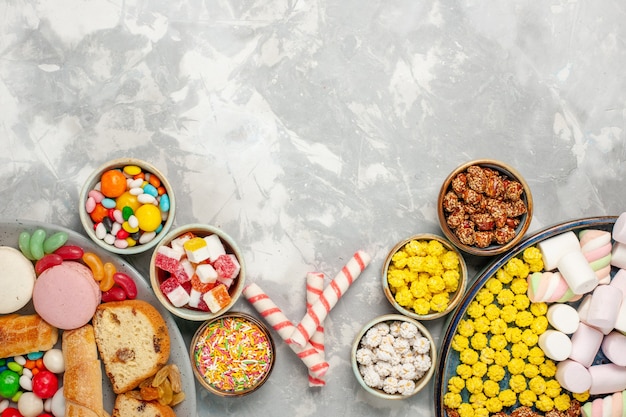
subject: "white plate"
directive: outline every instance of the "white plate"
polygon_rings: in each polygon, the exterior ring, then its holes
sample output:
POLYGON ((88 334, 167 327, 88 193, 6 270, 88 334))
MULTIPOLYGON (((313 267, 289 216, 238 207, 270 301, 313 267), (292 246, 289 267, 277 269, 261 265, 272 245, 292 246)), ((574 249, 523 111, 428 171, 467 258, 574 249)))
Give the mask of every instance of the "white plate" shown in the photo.
MULTIPOLYGON (((181 334, 174 320, 170 314, 158 301, 154 295, 146 279, 141 276, 139 272, 117 255, 105 251, 83 236, 71 230, 58 226, 30 221, 24 221, 8 222, 0 221, 0 246, 7 246, 18 248, 18 235, 23 231, 33 232, 39 228, 46 230, 48 236, 60 230, 69 234, 68 244, 80 246, 83 250, 96 253, 105 262, 112 262, 118 271, 122 272, 133 278, 137 286, 138 292, 137 298, 148 302, 157 308, 165 320, 170 334, 171 350, 169 362, 177 365, 181 373, 183 390, 187 399, 173 408, 179 416, 196 416, 196 397, 195 384, 187 347, 181 334)), ((104 408, 111 414, 114 405, 115 395, 106 376, 103 380, 104 408)), ((17 313, 27 314, 34 312, 31 302, 17 313)))

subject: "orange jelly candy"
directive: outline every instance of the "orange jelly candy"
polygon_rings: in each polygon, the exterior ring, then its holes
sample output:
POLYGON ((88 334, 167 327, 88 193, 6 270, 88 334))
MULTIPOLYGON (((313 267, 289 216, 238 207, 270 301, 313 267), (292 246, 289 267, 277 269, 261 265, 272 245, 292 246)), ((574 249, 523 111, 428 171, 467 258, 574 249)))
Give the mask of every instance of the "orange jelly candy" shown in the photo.
POLYGON ((101 190, 102 194, 109 198, 113 198, 118 197, 123 194, 126 190, 127 185, 126 178, 122 172, 116 169, 112 169, 103 173, 101 177, 101 190))
POLYGON ((102 204, 98 203, 95 207, 93 211, 89 214, 91 218, 94 223, 98 223, 102 221, 108 214, 108 211, 102 204))

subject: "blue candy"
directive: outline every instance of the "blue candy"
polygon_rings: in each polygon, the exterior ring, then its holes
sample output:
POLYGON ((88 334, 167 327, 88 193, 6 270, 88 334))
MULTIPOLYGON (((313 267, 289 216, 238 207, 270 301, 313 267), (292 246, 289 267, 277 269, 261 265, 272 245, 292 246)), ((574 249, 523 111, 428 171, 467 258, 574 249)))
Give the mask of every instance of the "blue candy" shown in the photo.
POLYGON ((162 212, 168 212, 170 209, 170 200, 167 194, 163 194, 160 199, 159 203, 159 207, 162 212))
POLYGON ((158 195, 158 190, 154 186, 150 184, 146 184, 143 188, 144 193, 148 194, 156 198, 158 195))
POLYGON ((36 360, 41 358, 44 356, 44 352, 40 351, 36 352, 32 352, 27 354, 27 358, 30 360, 36 360))
POLYGON ((116 202, 114 199, 110 198, 104 198, 101 202, 102 206, 108 209, 111 209, 116 207, 116 202))

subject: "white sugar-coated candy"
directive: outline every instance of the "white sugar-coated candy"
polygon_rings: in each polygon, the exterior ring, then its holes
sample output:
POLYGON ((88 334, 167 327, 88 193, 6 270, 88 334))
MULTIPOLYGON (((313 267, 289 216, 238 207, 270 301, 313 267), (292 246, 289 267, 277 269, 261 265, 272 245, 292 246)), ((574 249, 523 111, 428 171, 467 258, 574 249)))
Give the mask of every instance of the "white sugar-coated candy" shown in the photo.
POLYGON ((598 284, 598 278, 582 252, 578 251, 573 251, 565 254, 560 258, 557 264, 558 269, 570 288, 574 294, 584 294, 593 290, 598 284))
POLYGON ((42 413, 44 409, 43 404, 43 400, 31 392, 25 392, 19 397, 18 404, 18 409, 23 417, 35 417, 42 413))
POLYGON ((9 403, 10 404, 8 399, 4 399, 0 400, 0 413, 2 412, 9 407, 9 403))
POLYGON ((121 223, 115 222, 114 222, 111 227, 111 231, 110 233, 114 236, 116 236, 119 231, 120 231, 122 227, 121 223))
POLYGON ((52 398, 49 398, 44 401, 44 411, 48 413, 51 413, 52 409, 52 398))
POLYGON ((138 218, 134 215, 130 215, 128 219, 128 225, 132 228, 134 229, 138 227, 139 226, 139 222, 138 218))
POLYGON ((626 336, 619 332, 613 331, 604 337, 601 345, 602 351, 609 360, 613 363, 620 366, 626 366, 626 336))
POLYGON ((611 265, 615 266, 619 268, 626 269, 626 244, 615 242, 613 245, 611 255, 611 265))
POLYGON ((13 357, 13 360, 20 365, 23 366, 26 364, 26 359, 24 356, 20 355, 13 357))
POLYGON ((20 387, 26 391, 32 391, 32 387, 33 387, 31 378, 25 375, 21 375, 19 379, 19 383, 20 387))
POLYGON ((121 225, 124 221, 123 214, 121 210, 117 209, 113 211, 113 216, 115 220, 116 223, 121 226, 121 225))
POLYGON ((540 335, 538 341, 539 346, 547 357, 556 361, 562 361, 566 359, 570 356, 572 349, 572 344, 570 338, 565 334, 557 330, 549 329, 540 335))
POLYGON ((588 368, 593 362, 602 342, 604 336, 602 332, 584 323, 580 323, 576 331, 571 338, 571 351, 569 358, 578 362, 588 368))
POLYGON ((50 349, 44 354, 43 358, 43 362, 46 369, 53 373, 58 374, 64 372, 65 366, 62 350, 58 349, 50 349))
POLYGON ((608 364, 603 364, 590 366, 588 369, 591 376, 591 385, 589 389, 589 394, 594 395, 611 394, 615 392, 626 390, 626 368, 612 363, 608 364))
POLYGON ((130 180, 128 182, 128 188, 140 188, 142 185, 144 180, 142 179, 144 178, 136 178, 138 179, 130 180))
POLYGON ((153 231, 151 232, 145 232, 140 236, 139 241, 140 244, 144 244, 149 242, 153 240, 156 236, 157 233, 153 231))
POLYGON ((614 224, 612 231, 612 235, 613 239, 617 242, 626 244, 626 212, 623 212, 618 218, 614 224))
POLYGON ((104 226, 103 222, 99 222, 101 223, 98 223, 95 229, 95 234, 98 239, 102 240, 106 236, 107 232, 105 225, 104 226))
POLYGON ((155 197, 149 194, 144 193, 137 196, 138 201, 143 204, 154 204, 156 201, 155 197))
POLYGON ((208 247, 210 255, 210 261, 213 262, 220 256, 226 254, 225 248, 224 247, 219 236, 215 234, 211 234, 211 235, 204 237, 208 247))
POLYGON ((556 268, 561 257, 568 252, 581 251, 579 240, 574 232, 570 231, 550 238, 538 243, 537 246, 541 252, 545 270, 550 271, 556 268))
POLYGON ((128 242, 124 239, 115 239, 113 245, 118 248, 123 249, 127 248, 129 246, 128 242))
POLYGON ((143 188, 139 187, 134 187, 136 188, 130 188, 129 191, 130 194, 133 195, 137 196, 143 193, 143 188))
POLYGON ((116 239, 116 237, 115 236, 111 234, 107 234, 104 238, 103 241, 110 245, 113 245, 116 239))
POLYGON ((582 393, 588 390, 591 385, 591 376, 587 368, 575 361, 569 359, 561 362, 557 365, 555 377, 562 387, 574 393, 582 393))
POLYGON ((615 324, 622 302, 623 296, 621 291, 617 291, 614 287, 607 285, 598 285, 593 292, 587 313, 586 322, 590 325, 599 328, 613 328, 615 324))
POLYGON ((63 386, 57 390, 57 391, 52 398, 51 405, 51 412, 54 417, 64 417, 65 413, 65 399, 63 393, 63 386))
POLYGON ((556 329, 566 334, 573 334, 577 329, 580 321, 578 313, 575 308, 568 304, 554 303, 548 309, 546 315, 549 323, 556 329))

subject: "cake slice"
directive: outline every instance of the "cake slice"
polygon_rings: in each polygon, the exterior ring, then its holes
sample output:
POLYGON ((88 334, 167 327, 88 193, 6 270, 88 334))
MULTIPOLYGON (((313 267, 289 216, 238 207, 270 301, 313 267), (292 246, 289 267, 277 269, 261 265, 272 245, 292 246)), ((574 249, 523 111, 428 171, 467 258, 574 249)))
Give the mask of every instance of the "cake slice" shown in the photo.
POLYGON ((113 410, 112 417, 176 417, 176 415, 172 408, 166 405, 163 405, 156 401, 146 401, 136 398, 128 392, 117 396, 113 410))
POLYGON ((93 324, 98 350, 114 392, 120 394, 131 390, 139 385, 143 380, 154 375, 168 361, 170 352, 170 340, 168 330, 164 319, 154 307, 145 301, 137 300, 127 300, 123 301, 103 303, 97 309, 93 319, 93 324))

